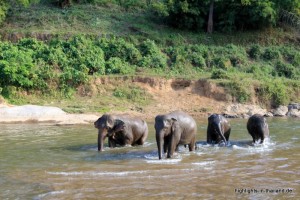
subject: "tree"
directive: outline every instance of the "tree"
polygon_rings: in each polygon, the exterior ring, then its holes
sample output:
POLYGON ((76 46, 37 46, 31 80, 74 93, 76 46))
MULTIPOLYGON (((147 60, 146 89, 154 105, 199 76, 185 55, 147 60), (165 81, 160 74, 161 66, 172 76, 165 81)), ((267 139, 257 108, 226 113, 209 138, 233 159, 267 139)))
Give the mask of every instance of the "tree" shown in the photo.
POLYGON ((214 0, 211 0, 210 2, 209 13, 208 22, 207 31, 208 33, 212 33, 213 31, 213 16, 214 4, 214 0))
POLYGON ((272 26, 276 26, 279 19, 279 15, 281 8, 291 12, 300 14, 300 0, 223 0, 156 0, 152 5, 153 10, 159 14, 170 24, 180 29, 204 30, 206 26, 207 33, 211 33, 213 30, 222 31, 260 29, 272 26))

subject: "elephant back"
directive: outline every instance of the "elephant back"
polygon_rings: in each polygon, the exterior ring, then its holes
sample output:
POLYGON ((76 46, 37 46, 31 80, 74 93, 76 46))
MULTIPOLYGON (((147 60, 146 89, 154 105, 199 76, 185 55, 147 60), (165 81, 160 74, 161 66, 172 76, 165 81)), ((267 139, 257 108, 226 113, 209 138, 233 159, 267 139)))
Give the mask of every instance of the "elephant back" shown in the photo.
POLYGON ((175 111, 168 114, 167 117, 171 119, 172 118, 176 119, 179 123, 180 126, 187 130, 194 130, 196 133, 197 129, 197 125, 196 122, 193 117, 192 117, 188 114, 182 111, 175 111))
POLYGON ((265 135, 263 136, 268 137, 269 135, 269 131, 267 122, 264 116, 258 114, 254 114, 256 115, 253 115, 248 119, 247 126, 248 131, 251 135, 257 133, 261 134, 259 135, 265 135))
POLYGON ((137 117, 133 117, 125 115, 119 115, 121 116, 116 116, 116 119, 123 121, 127 129, 131 129, 128 131, 132 131, 135 134, 139 135, 143 135, 146 132, 148 132, 148 127, 146 121, 143 120, 137 117))

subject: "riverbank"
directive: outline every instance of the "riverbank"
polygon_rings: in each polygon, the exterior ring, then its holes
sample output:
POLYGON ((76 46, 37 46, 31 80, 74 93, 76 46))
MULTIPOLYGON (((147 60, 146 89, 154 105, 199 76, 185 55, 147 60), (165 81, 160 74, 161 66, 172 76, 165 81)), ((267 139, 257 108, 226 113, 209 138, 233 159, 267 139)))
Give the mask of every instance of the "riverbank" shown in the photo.
POLYGON ((254 94, 251 102, 247 104, 234 103, 234 98, 227 92, 225 88, 213 82, 206 79, 193 80, 179 79, 168 79, 156 77, 125 77, 107 77, 97 78, 90 83, 89 87, 78 88, 76 95, 73 99, 55 101, 48 99, 44 103, 39 99, 34 102, 29 98, 28 103, 22 104, 18 106, 8 104, 4 99, 0 99, 0 123, 50 123, 59 125, 82 124, 91 124, 99 118, 103 113, 111 113, 116 114, 125 113, 140 117, 146 120, 153 120, 156 115, 167 113, 176 110, 181 110, 189 114, 195 118, 207 118, 210 114, 215 113, 222 114, 228 118, 247 118, 254 114, 260 114, 267 117, 279 116, 282 117, 288 116, 295 117, 300 117, 300 104, 296 103, 284 106, 280 106, 275 109, 269 109, 259 106, 259 100, 254 94))
MULTIPOLYGON (((97 114, 72 114, 64 112, 63 110, 57 107, 45 106, 30 105, 16 106, 4 104, 0 104, 0 123, 49 123, 57 125, 66 125, 87 124, 91 124, 98 119, 101 115, 101 113, 97 114)), ((268 111, 255 105, 232 104, 227 106, 227 108, 221 114, 228 118, 247 118, 252 115, 257 113, 263 115, 267 117, 300 117, 299 104, 291 104, 288 106, 280 106, 279 108, 268 111)), ((153 119, 157 113, 140 113, 132 111, 124 112, 129 114, 138 116, 145 119, 153 119)), ((192 112, 191 115, 196 118, 203 117, 207 117, 212 113, 203 113, 200 116, 198 112, 192 112)), ((112 112, 117 114, 119 112, 112 112)))

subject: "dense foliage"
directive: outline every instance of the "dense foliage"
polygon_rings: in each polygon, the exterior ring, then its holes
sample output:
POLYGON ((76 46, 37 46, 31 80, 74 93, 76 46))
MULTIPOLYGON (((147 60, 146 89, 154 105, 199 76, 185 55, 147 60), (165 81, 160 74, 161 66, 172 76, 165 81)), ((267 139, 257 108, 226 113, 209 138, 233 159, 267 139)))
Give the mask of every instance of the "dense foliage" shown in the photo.
POLYGON ((182 0, 175 0, 171 1, 167 0, 153 2, 153 10, 155 11, 168 20, 168 22, 174 26, 181 28, 186 28, 196 30, 206 30, 208 23, 207 21, 210 10, 210 6, 213 2, 213 9, 214 29, 224 31, 242 30, 251 29, 259 29, 276 25, 280 19, 280 11, 283 9, 300 15, 300 1, 292 0, 266 0, 262 1, 252 0, 182 0))
POLYGON ((14 6, 19 5, 25 6, 29 6, 30 4, 39 2, 39 0, 0 0, 0 25, 5 19, 9 9, 14 6))
MULTIPOLYGON (((214 21, 214 30, 230 31, 261 28, 278 24, 280 8, 288 12, 284 16, 297 25, 299 10, 299 1, 287 0, 268 0, 264 1, 244 0, 201 0, 175 0, 169 1, 161 0, 40 0, 38 4, 31 7, 27 5, 39 0, 0 0, 0 22, 9 13, 6 24, 1 28, 0 55, 0 95, 10 99, 15 99, 15 95, 33 94, 62 95, 69 97, 73 95, 76 90, 80 93, 80 88, 87 88, 91 84, 90 80, 103 75, 132 75, 137 74, 149 76, 154 75, 173 77, 181 77, 198 79, 204 77, 223 85, 233 97, 233 101, 244 102, 249 102, 254 95, 260 98, 261 102, 274 105, 285 104, 293 100, 299 101, 300 66, 299 39, 292 34, 285 34, 283 29, 269 29, 265 32, 234 32, 209 34, 192 31, 175 29, 165 26, 165 20, 178 27, 185 29, 206 30, 208 16, 213 1, 214 21), (148 10, 160 13, 164 18, 154 15, 148 10), (291 20, 290 16, 297 16, 291 20), (4 42, 10 40, 15 42, 4 42), (58 8, 57 5, 65 8, 58 8)), ((144 93, 134 88, 129 90, 125 88, 112 92, 115 97, 143 102, 144 93)))
MULTIPOLYGON (((8 96, 13 92, 17 90, 30 91, 34 90, 48 93, 54 90, 59 90, 67 96, 70 90, 88 82, 92 76, 115 74, 132 74, 143 69, 148 69, 156 71, 156 73, 169 73, 174 75, 207 73, 211 73, 211 78, 216 79, 225 79, 232 80, 224 86, 231 88, 233 95, 237 97, 237 101, 244 102, 248 101, 250 97, 247 89, 247 85, 243 86, 244 80, 240 80, 236 79, 238 73, 243 74, 248 78, 253 77, 254 79, 268 81, 274 79, 283 80, 287 78, 296 81, 300 79, 300 49, 292 46, 272 46, 264 47, 257 44, 246 48, 234 45, 220 46, 194 45, 185 45, 162 47, 158 46, 154 41, 149 40, 133 43, 120 38, 102 38, 98 39, 80 36, 75 36, 67 40, 57 39, 53 39, 48 42, 44 42, 29 38, 20 40, 18 43, 0 42, 0 90, 3 96, 8 96)), ((280 95, 274 97, 276 105, 288 100, 285 94, 283 99, 280 95)), ((260 89, 279 95, 270 87, 260 89)))

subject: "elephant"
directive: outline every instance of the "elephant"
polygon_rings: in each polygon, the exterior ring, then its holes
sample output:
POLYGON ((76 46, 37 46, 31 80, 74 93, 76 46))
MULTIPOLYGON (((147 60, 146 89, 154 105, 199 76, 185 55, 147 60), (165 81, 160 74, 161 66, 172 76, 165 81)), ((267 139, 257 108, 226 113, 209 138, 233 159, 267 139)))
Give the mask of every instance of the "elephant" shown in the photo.
POLYGON ((103 151, 103 143, 106 137, 108 137, 108 143, 109 147, 113 148, 117 145, 123 146, 128 145, 143 145, 146 140, 148 136, 148 128, 147 124, 144 120, 137 118, 124 115, 117 115, 103 114, 98 120, 94 122, 94 126, 98 129, 98 151, 103 151))
POLYGON ((247 129, 249 133, 252 137, 253 139, 253 143, 263 143, 266 138, 269 138, 269 130, 268 125, 266 121, 265 117, 259 114, 253 114, 248 120, 247 125, 247 129))
POLYGON ((163 115, 156 115, 155 120, 156 139, 158 150, 158 156, 160 160, 162 157, 162 151, 167 154, 167 158, 171 158, 174 152, 177 151, 179 145, 184 144, 189 146, 189 151, 194 151, 196 142, 197 125, 194 119, 189 115, 181 111, 176 111, 163 115))
POLYGON ((217 114, 213 114, 208 117, 207 137, 207 143, 210 144, 218 144, 221 146, 225 145, 226 146, 227 146, 231 130, 231 128, 230 124, 224 116, 217 114))

